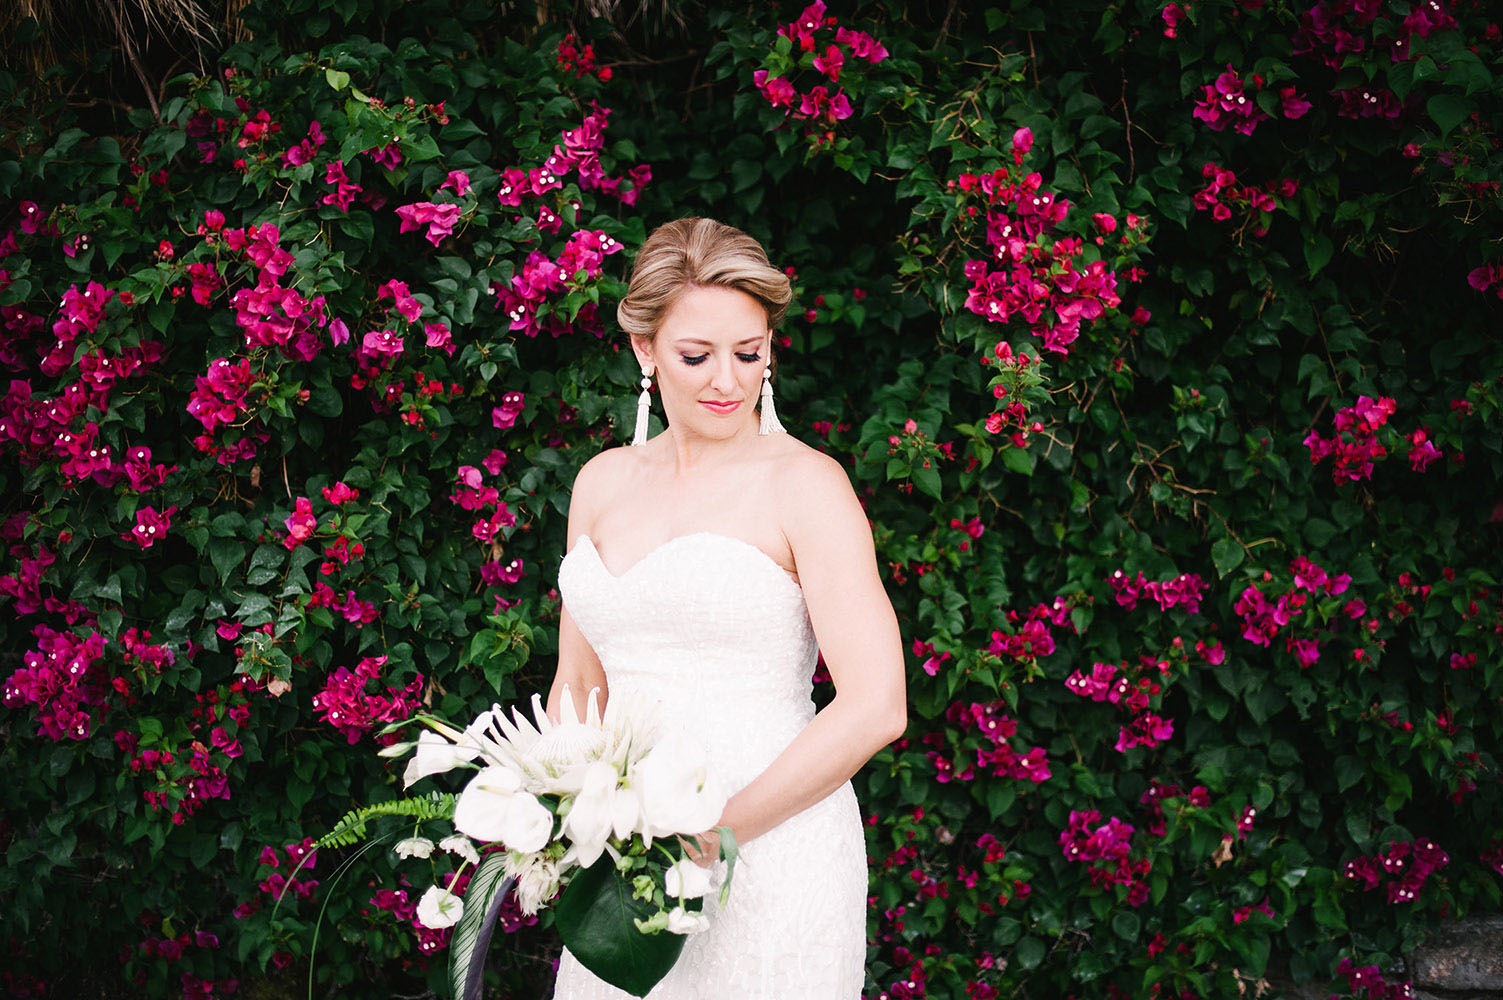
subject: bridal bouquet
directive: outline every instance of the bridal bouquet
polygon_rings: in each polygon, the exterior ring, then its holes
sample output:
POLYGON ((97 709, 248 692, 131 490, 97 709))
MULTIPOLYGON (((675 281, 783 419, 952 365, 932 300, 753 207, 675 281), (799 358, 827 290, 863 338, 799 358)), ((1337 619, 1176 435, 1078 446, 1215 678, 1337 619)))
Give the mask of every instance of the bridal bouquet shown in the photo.
MULTIPOLYGON (((687 857, 677 836, 704 832, 719 819, 728 796, 709 768, 702 749, 678 732, 659 733, 650 703, 625 693, 611 697, 602 717, 594 688, 582 721, 566 685, 559 724, 548 718, 538 695, 532 697, 533 719, 495 705, 462 730, 424 713, 414 719, 429 727, 417 740, 382 749, 385 757, 411 753, 403 784, 462 768, 475 771, 459 794, 410 798, 351 811, 318 845, 342 847, 364 837, 366 821, 381 813, 452 822, 455 832, 437 844, 477 865, 463 900, 437 884, 428 889, 418 905, 418 919, 430 928, 452 927, 450 977, 457 1000, 465 995, 467 983, 478 985, 486 944, 506 889, 514 883, 520 908, 530 915, 552 900, 556 925, 566 946, 594 975, 635 996, 643 996, 673 967, 688 935, 709 927, 703 904, 719 879, 687 857)), ((729 827, 718 827, 726 873, 719 887, 720 906, 727 901, 738 848, 729 827)), ((399 854, 429 856, 435 844, 416 834, 395 845, 399 854)))

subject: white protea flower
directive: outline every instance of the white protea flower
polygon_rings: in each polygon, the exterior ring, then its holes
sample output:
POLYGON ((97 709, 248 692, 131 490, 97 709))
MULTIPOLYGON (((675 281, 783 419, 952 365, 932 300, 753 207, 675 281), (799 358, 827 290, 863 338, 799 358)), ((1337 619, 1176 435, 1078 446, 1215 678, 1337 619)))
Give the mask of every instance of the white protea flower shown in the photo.
POLYGON ((438 842, 438 847, 444 851, 458 855, 470 863, 478 865, 480 860, 478 852, 471 841, 462 834, 455 834, 444 838, 438 842))
POLYGON ((425 837, 415 836, 398 841, 394 846, 394 850, 398 856, 404 859, 414 857, 425 859, 431 856, 435 846, 433 841, 425 837))
POLYGON ((491 762, 509 766, 521 776, 526 789, 535 794, 573 795, 579 791, 585 770, 595 761, 610 760, 624 771, 635 749, 637 757, 650 745, 653 727, 651 705, 641 696, 611 697, 603 716, 598 706, 599 688, 590 689, 585 719, 580 719, 567 683, 561 691, 560 722, 554 723, 547 715, 539 694, 532 695, 533 720, 529 720, 519 709, 512 707, 511 718, 497 705, 465 732, 476 739, 491 762))
POLYGON ((463 913, 463 900, 446 889, 434 884, 422 896, 416 908, 416 917, 421 924, 432 929, 440 929, 452 926, 460 919, 463 913))

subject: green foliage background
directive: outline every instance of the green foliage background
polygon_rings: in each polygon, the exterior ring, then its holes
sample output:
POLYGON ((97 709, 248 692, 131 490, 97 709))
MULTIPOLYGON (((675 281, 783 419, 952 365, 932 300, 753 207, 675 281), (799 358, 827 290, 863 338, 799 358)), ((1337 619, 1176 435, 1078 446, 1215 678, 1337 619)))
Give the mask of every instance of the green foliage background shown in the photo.
MULTIPOLYGON (((703 213, 747 229, 797 275, 776 384, 785 425, 846 463, 869 514, 905 639, 934 647, 910 657, 911 730, 858 775, 873 871, 869 996, 1226 996, 1271 973, 1330 982, 1341 957, 1390 968, 1442 916, 1500 910, 1500 514, 1499 302, 1467 276, 1499 258, 1501 68, 1485 4, 1449 5, 1457 24, 1422 37, 1401 27, 1414 5, 1394 2, 1356 30, 1367 46, 1334 70, 1299 42, 1306 7, 1198 0, 1170 38, 1158 3, 923 7, 892 1, 829 13, 885 43, 885 61, 848 59, 840 81, 855 113, 814 138, 757 92, 754 70, 817 84, 811 56, 775 34, 799 9, 685 9, 685 26, 624 27, 459 1, 295 0, 245 10, 250 39, 220 54, 214 75, 177 78, 161 111, 113 123, 31 94, 6 73, 0 180, 7 229, 30 200, 49 212, 58 234, 18 235, 0 302, 42 317, 11 375, 48 401, 79 377, 37 370, 63 291, 96 280, 118 294, 79 352, 161 342, 166 353, 87 414, 117 456, 142 444, 177 471, 145 495, 67 477, 47 444, 34 465, 8 430, 0 439, 8 575, 50 548, 39 591, 83 605, 107 642, 100 669, 127 682, 84 740, 42 738, 29 705, 0 711, 9 788, 0 812, 5 983, 62 996, 84 980, 176 996, 185 974, 280 996, 302 982, 320 909, 317 992, 376 997, 442 983, 441 964, 367 898, 407 873, 416 898, 430 874, 372 851, 334 886, 335 857, 318 860, 319 889, 272 912, 259 851, 320 834, 350 805, 396 796, 400 777, 369 736, 352 746, 310 706, 334 669, 383 653, 382 687, 424 678, 423 698, 452 719, 544 689, 551 678, 568 485, 585 459, 629 437, 635 373, 612 315, 631 254, 658 222, 703 213), (987 257, 985 204, 947 182, 1013 166, 1013 133, 1026 126, 1035 138, 1021 165, 1070 208, 1042 248, 1069 235, 1116 277, 1121 301, 1082 326, 1067 354, 1045 351, 1024 320, 993 324, 967 308, 966 261, 987 257), (355 341, 304 361, 246 344, 228 297, 255 280, 250 264, 195 232, 210 208, 236 226, 275 224, 295 259, 283 281, 347 322, 355 341), (566 221, 556 236, 497 202, 498 169, 538 167, 596 101, 612 109, 602 164, 610 175, 651 164, 636 207, 567 180, 545 199, 566 221), (555 257, 575 228, 597 229, 625 245, 598 280, 578 280, 549 307, 566 321, 598 302, 606 332, 519 338, 491 297, 538 248, 555 257), (196 697, 227 699, 237 670, 290 691, 252 694, 237 759, 211 753, 232 790, 178 825, 140 793, 179 782, 204 731, 196 697), (254 457, 222 466, 191 444, 202 429, 185 408, 196 379, 215 358, 249 359, 257 376, 246 415, 269 435, 254 457), (1152 708, 1175 728, 1158 747, 1114 750, 1123 713, 1066 688, 1073 670, 1152 663, 1152 708), (1303 443, 1363 395, 1396 401, 1371 478, 1336 483, 1303 443), (1147 898, 1101 883, 1059 848, 1073 810, 1130 822, 1147 898), (1040 785, 1008 777, 941 780, 936 754, 961 771, 987 743, 961 721, 969 705, 993 706, 1017 723, 1016 751, 1042 747, 1053 775, 1040 785), (1426 836, 1450 855, 1413 902, 1392 903, 1341 874, 1345 862, 1426 836), (1268 648, 1243 639, 1239 596, 1295 594, 1294 559, 1352 578, 1341 597, 1313 594, 1268 648), (451 496, 460 465, 477 466, 494 447, 509 455, 494 484, 518 521, 484 544, 451 496), (1265 78, 1256 132, 1212 131, 1190 112, 1227 66, 1265 78), (333 579, 379 612, 361 627, 310 604, 320 547, 342 533, 366 551, 333 579), (431 200, 451 169, 475 182, 460 225, 437 246, 398 227, 395 205, 431 200), (353 343, 396 322, 410 348, 382 381, 406 385, 398 406, 350 382, 353 343), (1209 162, 1275 191, 1276 208, 1218 220, 1194 203, 1209 162), (1198 612, 1114 601, 1116 571, 1160 582, 1195 573, 1208 584, 1198 612), (449 358, 387 312, 377 287, 401 279, 459 347, 449 358), (558 42, 571 28, 595 43, 609 82, 559 67, 558 42), (1395 117, 1345 117, 1335 91, 1381 87, 1403 108, 1395 117), (1047 654, 1008 643, 1037 606, 1064 607, 1047 654), (124 538, 142 505, 178 508, 166 537, 147 550, 124 538), (1205 787, 1209 805, 1165 799, 1163 836, 1150 832, 1150 782, 1205 787), (176 654, 160 671, 125 660, 119 638, 133 626, 176 654), (202 163, 186 127, 203 110, 231 123, 214 162, 202 163), (321 204, 331 159, 383 204, 321 204), (320 527, 310 546, 281 545, 296 497, 311 497, 320 527), (115 732, 177 757, 153 775, 132 772, 115 732), (189 263, 213 263, 228 283, 205 307, 186 294, 189 263), (1038 425, 1020 445, 985 420, 1020 399, 1038 425), (141 945, 190 930, 219 941, 168 960, 141 945), (313 164, 280 164, 315 119, 329 138, 313 164), (1416 472, 1405 437, 1421 426, 1444 457, 1416 472), (242 150, 233 140, 260 109, 282 130, 242 150), (517 425, 498 431, 490 415, 507 391, 526 396, 517 425), (997 341, 1040 359, 1022 373, 995 363, 997 341), (522 562, 520 582, 487 586, 479 568, 522 562), (395 142, 404 161, 386 170, 360 151, 395 142), (1319 660, 1302 667, 1284 638, 1319 641, 1319 660), (1281 114, 1281 86, 1309 97, 1308 115, 1281 114), (318 499, 337 480, 361 491, 340 509, 318 499), (413 395, 417 371, 461 393, 413 395), (1392 60, 1382 39, 1407 34, 1411 59, 1392 60), (1193 649, 1216 639, 1227 655, 1215 665, 1193 649), (246 626, 235 642, 216 634, 221 620, 246 626), (1096 212, 1118 223, 1099 246, 1096 212)), ((498 940, 492 959, 498 995, 538 996, 556 945, 546 921, 498 940)), ((7 677, 61 613, 7 613, 0 632, 7 677)))

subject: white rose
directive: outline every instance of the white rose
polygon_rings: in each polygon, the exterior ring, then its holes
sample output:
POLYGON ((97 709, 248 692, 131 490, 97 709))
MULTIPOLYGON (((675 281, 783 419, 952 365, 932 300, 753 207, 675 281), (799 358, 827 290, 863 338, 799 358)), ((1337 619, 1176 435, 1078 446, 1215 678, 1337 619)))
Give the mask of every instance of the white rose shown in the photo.
POLYGON ((525 853, 539 850, 548 843, 552 832, 553 814, 531 794, 520 790, 521 780, 514 772, 502 766, 490 766, 471 779, 455 804, 454 823, 456 829, 474 839, 484 842, 502 842, 508 849, 525 853))
POLYGON ((677 862, 666 870, 664 875, 665 889, 667 896, 675 898, 697 898, 707 895, 714 888, 711 871, 686 858, 677 862))
POLYGON ((463 915, 463 900, 447 890, 437 885, 432 885, 422 896, 416 908, 416 917, 421 924, 432 929, 439 929, 453 926, 463 915))
POLYGON ((632 777, 642 815, 640 829, 646 839, 679 833, 696 834, 711 828, 719 821, 728 797, 721 784, 711 772, 703 747, 681 732, 671 731, 662 737, 633 770, 632 777))
POLYGON ((668 921, 666 929, 670 932, 682 935, 697 934, 709 928, 709 919, 701 912, 686 911, 682 906, 675 906, 668 913, 668 921))
POLYGON ((435 846, 433 841, 424 837, 410 837, 397 842, 394 846, 394 850, 400 858, 416 857, 427 859, 432 853, 435 846))
POLYGON ((460 856, 472 864, 479 864, 479 853, 468 838, 460 834, 455 834, 441 839, 437 846, 443 850, 460 856))

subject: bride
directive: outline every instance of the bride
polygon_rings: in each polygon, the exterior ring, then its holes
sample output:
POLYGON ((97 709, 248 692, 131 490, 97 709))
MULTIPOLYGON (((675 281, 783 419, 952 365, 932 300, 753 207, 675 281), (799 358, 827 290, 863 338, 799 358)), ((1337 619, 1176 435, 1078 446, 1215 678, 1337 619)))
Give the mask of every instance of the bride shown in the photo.
MULTIPOLYGON (((840 464, 782 431, 772 410, 771 338, 791 299, 790 283, 751 236, 710 219, 685 218, 658 227, 640 249, 618 315, 643 371, 635 445, 607 450, 586 463, 574 482, 559 587, 563 599, 558 664, 546 711, 557 720, 566 683, 582 716, 588 691, 644 691, 660 703, 659 721, 700 740, 731 795, 718 824, 731 827, 741 851, 729 900, 723 911, 707 896, 710 929, 688 938, 679 961, 648 999, 859 1000, 864 983, 867 870, 862 824, 850 779, 873 754, 905 730, 906 708, 901 642, 896 617, 880 581, 869 523, 840 464), (817 715, 810 697, 816 656, 821 651, 837 693, 817 715), (646 441, 647 387, 656 377, 668 430, 646 441)), ((566 948, 557 975, 554 1000, 625 1000, 626 996, 584 969, 566 948)), ((717 833, 711 830, 684 841, 691 858, 722 876, 717 833)))

